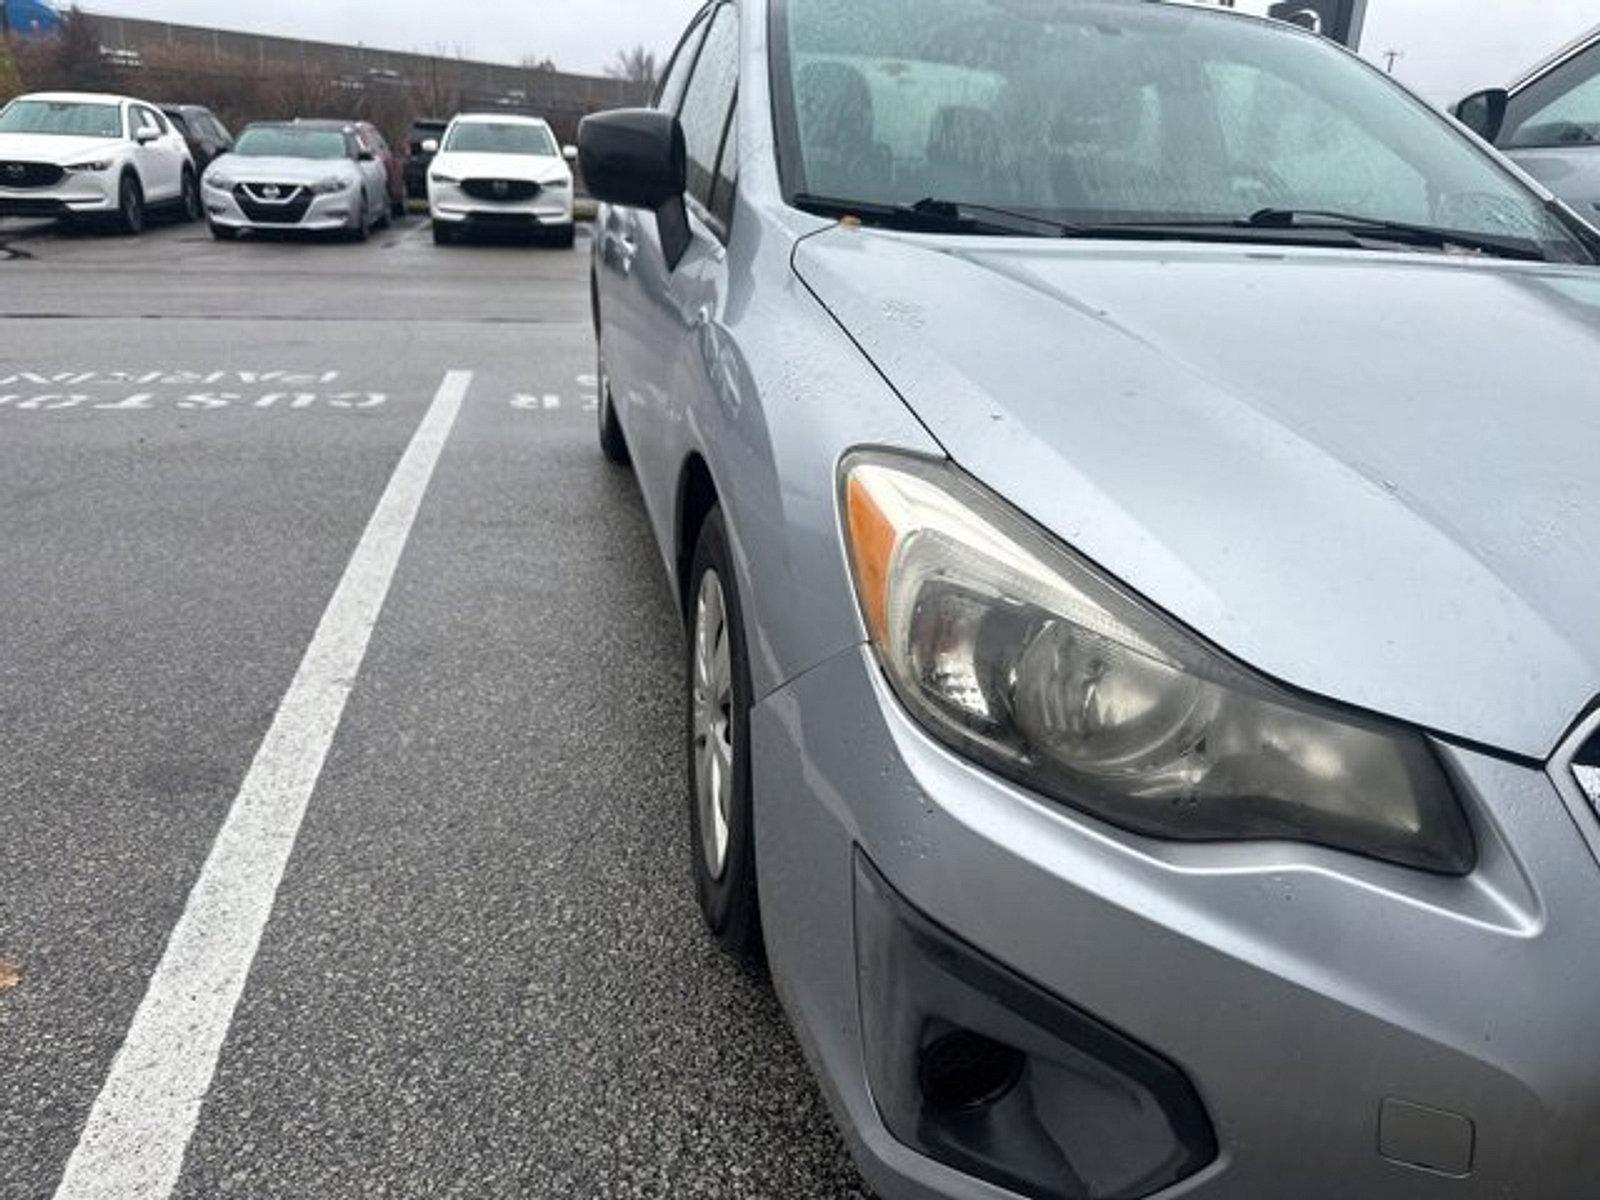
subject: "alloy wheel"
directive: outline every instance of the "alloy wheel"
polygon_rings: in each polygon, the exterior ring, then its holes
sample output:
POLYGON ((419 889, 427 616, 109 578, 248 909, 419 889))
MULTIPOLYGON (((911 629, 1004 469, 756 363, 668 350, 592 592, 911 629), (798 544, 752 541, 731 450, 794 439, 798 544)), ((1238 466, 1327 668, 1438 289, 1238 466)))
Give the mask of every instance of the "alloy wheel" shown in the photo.
POLYGON ((713 879, 721 880, 727 869, 734 781, 733 674, 726 601, 721 581, 716 571, 707 571, 702 578, 695 610, 693 670, 693 759, 694 783, 705 866, 713 879))

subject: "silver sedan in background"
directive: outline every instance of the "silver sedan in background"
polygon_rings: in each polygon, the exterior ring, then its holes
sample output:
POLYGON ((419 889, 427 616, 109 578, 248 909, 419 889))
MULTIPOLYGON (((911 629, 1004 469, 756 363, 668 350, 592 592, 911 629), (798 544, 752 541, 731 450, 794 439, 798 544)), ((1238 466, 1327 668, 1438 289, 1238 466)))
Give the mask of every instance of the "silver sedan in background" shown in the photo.
POLYGON ((261 122, 245 128, 232 150, 215 159, 202 178, 202 197, 213 236, 230 241, 246 231, 341 232, 360 242, 376 227, 386 227, 392 219, 386 168, 363 143, 354 124, 332 121, 261 122))
POLYGON ((686 731, 694 888, 711 931, 735 953, 767 956, 778 991, 867 1177, 887 1199, 1592 1200, 1600 1174, 1600 819, 1600 404, 1600 238, 1567 208, 1379 70, 1303 30, 1215 8, 1110 0, 723 0, 700 13, 673 60, 655 108, 589 117, 580 139, 585 177, 603 207, 592 259, 604 452, 632 465, 686 622, 686 731))

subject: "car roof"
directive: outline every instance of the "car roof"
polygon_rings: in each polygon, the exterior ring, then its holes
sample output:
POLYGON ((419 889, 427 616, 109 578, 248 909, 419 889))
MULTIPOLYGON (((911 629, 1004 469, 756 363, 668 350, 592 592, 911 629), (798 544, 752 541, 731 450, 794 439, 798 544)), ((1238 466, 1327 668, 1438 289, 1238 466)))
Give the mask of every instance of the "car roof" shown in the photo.
POLYGON ((544 118, 517 113, 476 112, 472 113, 462 113, 455 118, 453 123, 475 123, 520 124, 548 127, 548 123, 544 118))
POLYGON ((139 104, 148 107, 156 107, 148 102, 122 95, 106 93, 78 92, 39 92, 16 96, 15 100, 28 100, 55 103, 63 102, 109 104, 139 104))
POLYGON ((346 132, 354 130, 364 123, 355 121, 319 118, 297 118, 291 121, 260 122, 260 123, 290 127, 296 127, 317 130, 346 132))

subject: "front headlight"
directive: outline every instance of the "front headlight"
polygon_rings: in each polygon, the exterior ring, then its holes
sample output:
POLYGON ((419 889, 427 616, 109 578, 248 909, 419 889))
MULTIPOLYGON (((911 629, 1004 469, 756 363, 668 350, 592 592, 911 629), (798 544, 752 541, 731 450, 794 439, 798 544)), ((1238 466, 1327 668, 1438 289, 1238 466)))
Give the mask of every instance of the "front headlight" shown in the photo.
POLYGON ((353 188, 356 184, 356 180, 343 176, 330 176, 319 181, 312 186, 312 191, 319 195, 329 195, 343 193, 353 188))
POLYGON ((1187 841, 1289 839, 1310 842, 1439 873, 1466 874, 1476 865, 1476 847, 1464 813, 1436 757, 1419 733, 1299 697, 1237 666, 1093 568, 952 467, 909 457, 861 453, 844 462, 841 478, 845 533, 860 604, 877 656, 896 695, 920 724, 951 747, 1030 789, 1118 826, 1150 836, 1187 841))
POLYGON ((63 169, 69 173, 99 173, 109 170, 113 164, 111 160, 93 160, 95 161, 66 164, 63 169))
POLYGON ((206 186, 218 191, 231 192, 235 185, 231 178, 220 174, 207 174, 203 181, 206 186))
POLYGON ((429 175, 432 183, 444 185, 453 185, 457 184, 461 181, 456 177, 439 172, 433 172, 429 175))

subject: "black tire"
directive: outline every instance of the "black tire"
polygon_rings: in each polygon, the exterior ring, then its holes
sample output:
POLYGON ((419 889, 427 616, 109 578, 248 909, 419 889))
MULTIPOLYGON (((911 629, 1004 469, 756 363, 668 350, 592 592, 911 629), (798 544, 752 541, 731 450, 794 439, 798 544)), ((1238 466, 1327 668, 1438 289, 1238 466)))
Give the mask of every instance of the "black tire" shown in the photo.
POLYGON ((234 228, 212 224, 208 227, 213 238, 219 241, 237 241, 240 235, 240 231, 234 228))
POLYGON ((146 213, 143 187, 136 176, 130 173, 123 176, 119 188, 119 205, 115 223, 116 231, 126 236, 136 236, 144 231, 146 219, 146 213))
POLYGON ((628 466, 631 462, 631 456, 621 427, 613 406, 610 391, 609 378, 604 365, 603 357, 599 357, 597 363, 597 402, 599 442, 604 457, 610 462, 619 466, 628 466))
POLYGON ((365 243, 370 238, 371 228, 369 221, 369 206, 363 189, 360 204, 360 208, 355 227, 347 232, 347 241, 358 244, 365 243))
POLYGON ((688 761, 687 799, 690 817, 691 859, 697 897, 708 929, 726 952, 747 966, 758 966, 765 958, 758 897, 750 752, 750 712, 752 693, 742 612, 723 515, 719 506, 708 515, 700 532, 690 577, 685 693, 687 701, 685 749, 688 761), (731 730, 731 795, 727 816, 727 850, 720 878, 709 865, 697 788, 699 744, 696 734, 696 635, 699 601, 707 575, 714 572, 720 583, 731 664, 732 701, 728 708, 728 724, 731 730))
POLYGON ((184 224, 191 224, 200 220, 203 215, 203 209, 198 181, 192 171, 184 169, 179 200, 176 212, 178 221, 184 224))

